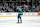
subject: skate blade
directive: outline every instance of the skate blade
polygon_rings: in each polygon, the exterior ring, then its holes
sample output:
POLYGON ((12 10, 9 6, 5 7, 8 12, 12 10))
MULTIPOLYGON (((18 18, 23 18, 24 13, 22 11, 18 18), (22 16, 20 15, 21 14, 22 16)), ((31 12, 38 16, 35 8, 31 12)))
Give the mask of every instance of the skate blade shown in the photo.
POLYGON ((21 22, 16 22, 19 23, 23 23, 21 22))

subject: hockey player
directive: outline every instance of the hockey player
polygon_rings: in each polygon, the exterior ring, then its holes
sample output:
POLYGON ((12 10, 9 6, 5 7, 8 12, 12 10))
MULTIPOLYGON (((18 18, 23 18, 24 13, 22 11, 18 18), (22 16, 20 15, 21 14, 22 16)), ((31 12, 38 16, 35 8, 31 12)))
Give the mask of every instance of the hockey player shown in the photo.
POLYGON ((17 23, 22 23, 22 21, 21 17, 23 14, 21 7, 19 5, 17 6, 18 12, 18 22, 17 23), (20 18, 20 22, 19 21, 20 18))

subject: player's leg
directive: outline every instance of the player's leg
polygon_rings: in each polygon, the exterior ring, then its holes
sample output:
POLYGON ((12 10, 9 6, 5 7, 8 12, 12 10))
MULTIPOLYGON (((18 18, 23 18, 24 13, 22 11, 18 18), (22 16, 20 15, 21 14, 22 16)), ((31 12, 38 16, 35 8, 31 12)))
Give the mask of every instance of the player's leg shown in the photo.
POLYGON ((18 19, 18 24, 19 22, 19 17, 18 19))
POLYGON ((20 20, 22 24, 22 22, 21 15, 20 16, 20 20))
POLYGON ((18 16, 18 22, 16 23, 19 23, 19 13, 18 16))

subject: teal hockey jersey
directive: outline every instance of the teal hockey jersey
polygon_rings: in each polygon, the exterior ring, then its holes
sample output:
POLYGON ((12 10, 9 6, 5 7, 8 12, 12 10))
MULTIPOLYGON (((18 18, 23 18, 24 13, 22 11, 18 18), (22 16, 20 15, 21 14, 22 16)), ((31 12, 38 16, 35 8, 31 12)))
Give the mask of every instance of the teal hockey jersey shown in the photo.
POLYGON ((22 9, 20 7, 18 10, 18 14, 24 15, 23 14, 22 9))

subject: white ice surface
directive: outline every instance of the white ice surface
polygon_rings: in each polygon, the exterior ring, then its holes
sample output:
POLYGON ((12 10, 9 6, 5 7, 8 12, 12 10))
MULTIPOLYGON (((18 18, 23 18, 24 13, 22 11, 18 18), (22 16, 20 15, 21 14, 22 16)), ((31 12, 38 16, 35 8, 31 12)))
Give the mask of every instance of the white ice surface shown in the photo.
POLYGON ((0 17, 0 27, 40 27, 40 17, 22 17, 22 23, 17 23, 17 17, 0 17))

